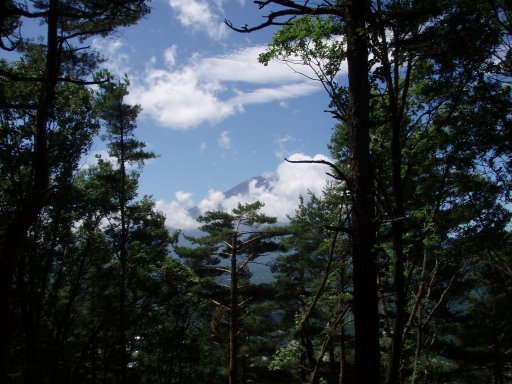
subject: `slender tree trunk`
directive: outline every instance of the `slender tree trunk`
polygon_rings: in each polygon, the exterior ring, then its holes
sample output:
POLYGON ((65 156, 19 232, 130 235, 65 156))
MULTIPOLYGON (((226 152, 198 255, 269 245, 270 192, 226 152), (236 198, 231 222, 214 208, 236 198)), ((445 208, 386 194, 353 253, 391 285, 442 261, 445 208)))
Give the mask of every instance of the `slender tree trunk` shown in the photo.
MULTIPOLYGON (((303 342, 302 347, 303 347, 304 361, 303 366, 306 371, 310 371, 314 370, 316 364, 316 360, 315 355, 310 328, 309 316, 303 319, 301 323, 301 336, 302 334, 301 341, 303 342)), ((311 312, 308 310, 307 315, 311 312)))
POLYGON ((238 335, 239 331, 238 322, 238 281, 237 258, 237 235, 235 231, 232 236, 231 251, 231 271, 230 294, 230 316, 229 351, 229 369, 228 384, 238 384, 238 335))
MULTIPOLYGON (((308 366, 309 360, 307 357, 307 353, 305 350, 306 342, 304 332, 302 331, 300 335, 301 339, 301 346, 304 348, 301 348, 300 361, 300 375, 301 381, 302 383, 306 382, 307 378, 307 372, 306 367, 308 366)), ((303 323, 301 327, 305 327, 303 323)))
POLYGON ((353 213, 353 233, 352 246, 354 292, 353 307, 355 331, 355 375, 357 384, 379 384, 379 367, 380 363, 379 344, 377 269, 374 251, 374 200, 372 184, 372 169, 370 157, 369 116, 368 45, 365 27, 366 10, 368 5, 366 1, 353 0, 348 2, 346 9, 347 52, 349 91, 349 108, 348 115, 350 167, 352 185, 353 213))
MULTIPOLYGON (((346 361, 345 328, 345 324, 343 318, 340 325, 339 346, 340 351, 339 362, 339 369, 338 384, 345 384, 346 372, 346 361)), ((342 263, 342 266, 339 276, 340 292, 342 292, 346 289, 345 284, 345 276, 346 270, 342 263)), ((344 299, 340 299, 340 308, 348 305, 344 299)))
POLYGON ((422 316, 418 315, 419 320, 418 323, 418 327, 416 331, 416 344, 414 357, 413 370, 411 377, 411 384, 416 384, 418 379, 419 374, 418 371, 421 354, 423 339, 421 323, 421 317, 422 316))
POLYGON ((388 59, 389 55, 386 37, 386 31, 382 29, 383 51, 383 61, 389 99, 391 134, 391 151, 392 185, 394 204, 391 214, 392 224, 391 222, 393 250, 393 287, 395 294, 395 316, 393 324, 393 332, 390 350, 390 356, 386 374, 386 384, 398 384, 399 381, 405 322, 405 308, 406 304, 405 287, 406 281, 404 272, 403 221, 405 216, 404 197, 404 182, 402 178, 402 154, 401 131, 402 117, 400 112, 399 97, 399 73, 398 52, 395 51, 395 61, 392 74, 391 64, 388 59))
POLYGON ((346 380, 346 356, 345 333, 345 328, 343 322, 340 328, 340 333, 339 346, 340 350, 339 367, 339 371, 338 384, 345 384, 346 380))
MULTIPOLYGON (((406 304, 405 289, 404 261, 403 246, 403 238, 402 219, 396 216, 392 225, 393 239, 393 286, 395 293, 395 317, 393 325, 393 331, 390 350, 390 356, 388 365, 386 378, 387 384, 398 384, 400 375, 401 358, 403 346, 403 339, 405 323, 405 308, 406 304)), ((397 196, 397 204, 401 204, 399 202, 402 188, 401 186, 394 189, 397 196)), ((403 210, 403 204, 401 209, 397 209, 397 213, 403 210)))
POLYGON ((7 368, 9 356, 10 340, 10 296, 15 270, 22 251, 28 230, 37 218, 44 204, 45 198, 48 192, 50 171, 49 167, 48 152, 47 126, 60 68, 59 57, 60 45, 58 39, 58 0, 49 0, 48 7, 47 36, 47 49, 45 69, 45 79, 42 84, 37 107, 33 131, 34 137, 34 152, 32 165, 34 173, 34 180, 32 190, 28 193, 22 208, 7 225, 0 252, 0 382, 7 382, 7 368))
POLYGON ((338 367, 335 362, 335 361, 334 340, 331 340, 329 347, 329 383, 332 384, 336 384, 337 380, 337 369, 338 367))
POLYGON ((127 368, 128 364, 127 341, 126 301, 127 281, 127 235, 126 212, 126 179, 125 156, 125 144, 124 139, 125 133, 123 128, 122 103, 121 98, 119 107, 121 113, 120 122, 121 126, 120 139, 120 157, 119 161, 120 169, 120 204, 121 226, 120 259, 120 264, 121 268, 120 275, 119 307, 120 327, 120 338, 119 342, 121 370, 121 384, 127 384, 127 368))

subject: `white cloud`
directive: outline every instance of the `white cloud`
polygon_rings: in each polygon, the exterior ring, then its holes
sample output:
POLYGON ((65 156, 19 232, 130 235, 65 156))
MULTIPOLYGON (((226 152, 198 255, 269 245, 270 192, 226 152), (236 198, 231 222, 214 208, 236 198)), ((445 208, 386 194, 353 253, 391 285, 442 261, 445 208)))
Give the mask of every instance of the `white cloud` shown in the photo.
POLYGON ((250 92, 242 93, 232 99, 232 100, 240 109, 243 105, 250 104, 260 104, 292 98, 313 93, 318 89, 317 84, 304 82, 300 83, 288 84, 272 88, 260 88, 250 92))
MULTIPOLYGON (((258 58, 261 53, 265 51, 266 47, 259 45, 247 47, 218 56, 203 58, 195 64, 196 70, 211 77, 217 81, 238 81, 247 83, 262 84, 272 83, 281 84, 285 84, 289 82, 302 82, 306 80, 303 76, 295 72, 288 66, 284 64, 272 61, 268 65, 264 65, 258 62, 258 58)), ((313 75, 312 71, 303 71, 312 77, 313 75)), ((302 66, 301 70, 306 70, 302 66)))
POLYGON ((224 130, 218 140, 218 144, 220 148, 226 149, 230 149, 231 147, 231 139, 229 136, 229 132, 224 130))
POLYGON ((104 57, 108 59, 101 65, 113 73, 121 76, 130 71, 130 56, 122 50, 125 48, 126 44, 120 40, 111 38, 95 38, 92 42, 92 47, 104 57))
POLYGON ((201 142, 199 149, 200 154, 201 153, 204 153, 207 149, 208 147, 206 143, 205 142, 201 142))
POLYGON ((320 84, 292 71, 289 67, 280 63, 272 62, 266 67, 257 62, 257 57, 266 48, 259 46, 246 48, 224 55, 209 57, 193 57, 184 65, 178 65, 176 58, 176 47, 172 46, 164 55, 168 66, 164 68, 157 68, 150 63, 143 77, 133 80, 128 98, 129 102, 142 105, 144 114, 149 115, 161 125, 174 129, 189 129, 204 123, 215 124, 233 115, 244 111, 245 106, 273 102, 281 102, 294 98, 308 95, 321 89, 320 84))
MULTIPOLYGON (((167 225, 176 229, 188 230, 197 228, 198 224, 190 214, 189 209, 196 206, 201 214, 211 210, 223 210, 230 211, 240 203, 251 203, 255 201, 262 201, 265 205, 262 212, 277 217, 280 222, 285 222, 288 216, 292 216, 299 205, 299 196, 301 195, 307 198, 308 190, 320 196, 330 177, 326 174, 328 170, 325 165, 317 164, 295 164, 283 161, 278 166, 274 173, 266 175, 272 180, 270 190, 263 186, 257 186, 255 181, 250 182, 248 193, 227 197, 221 192, 212 189, 208 191, 208 195, 196 204, 192 200, 191 195, 183 192, 177 192, 174 201, 169 202, 161 201, 157 202, 157 208, 165 213, 167 217, 167 225)), ((314 156, 310 156, 300 153, 290 155, 289 160, 329 160, 326 156, 318 154, 314 156)))
MULTIPOLYGON (((172 46, 164 51, 164 58, 167 65, 171 67, 175 65, 176 63, 176 55, 177 47, 176 45, 172 45, 172 46)), ((151 63, 153 64, 156 62, 154 61, 151 63)))
POLYGON ((223 201, 225 200, 225 196, 222 192, 211 189, 208 192, 208 196, 204 199, 199 202, 198 206, 199 210, 202 214, 208 211, 218 210, 222 210, 223 201))
MULTIPOLYGON (((223 39, 227 33, 227 28, 223 21, 222 17, 218 14, 214 12, 210 6, 209 2, 204 0, 169 0, 169 4, 176 13, 178 19, 182 25, 193 30, 207 33, 210 38, 217 40, 223 39)), ((221 2, 216 1, 217 12, 222 13, 221 2)))
POLYGON ((166 215, 166 224, 171 227, 176 229, 189 230, 197 228, 199 223, 190 215, 189 211, 194 205, 191 194, 180 191, 175 194, 175 200, 168 202, 159 199, 156 203, 156 209, 162 212, 166 215))
POLYGON ((140 85, 134 85, 130 90, 129 101, 143 106, 143 114, 148 114, 163 126, 180 129, 187 129, 205 122, 217 122, 234 113, 233 107, 219 99, 210 84, 199 81, 196 74, 192 68, 187 68, 176 72, 153 69, 148 72, 144 84, 140 85))

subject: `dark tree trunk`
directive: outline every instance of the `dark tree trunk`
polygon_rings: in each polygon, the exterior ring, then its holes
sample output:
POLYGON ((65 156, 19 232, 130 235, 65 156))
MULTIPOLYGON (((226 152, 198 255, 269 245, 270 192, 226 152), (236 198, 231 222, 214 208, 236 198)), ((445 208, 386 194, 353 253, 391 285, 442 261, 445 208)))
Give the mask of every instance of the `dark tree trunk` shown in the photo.
POLYGON ((346 380, 346 352, 345 337, 345 333, 344 324, 341 325, 340 334, 339 346, 340 350, 339 371, 338 384, 345 384, 346 380))
POLYGON ((352 185, 353 215, 353 230, 352 247, 354 291, 353 306, 355 333, 355 375, 357 384, 377 384, 379 380, 379 335, 377 269, 373 247, 375 239, 374 219, 374 200, 372 184, 372 168, 370 156, 369 115, 368 42, 365 26, 367 2, 359 0, 351 0, 347 5, 345 18, 346 24, 349 91, 349 108, 348 115, 350 167, 352 185))
POLYGON ((233 233, 231 248, 231 271, 230 294, 230 313, 229 346, 229 363, 228 384, 238 384, 238 335, 239 331, 238 322, 238 286, 237 253, 237 234, 233 233))
POLYGON ((44 204, 45 199, 48 193, 50 172, 49 166, 48 151, 47 125, 49 118, 60 68, 59 59, 60 44, 58 38, 58 0, 50 0, 48 6, 47 37, 47 51, 45 69, 45 79, 41 86, 36 113, 33 131, 34 138, 33 169, 34 178, 32 190, 28 192, 23 207, 18 211, 7 225, 2 241, 0 253, 0 312, 1 316, 0 333, 0 382, 7 382, 7 376, 10 342, 10 297, 15 270, 19 259, 22 252, 28 229, 36 220, 44 204))
POLYGON ((127 203, 126 194, 126 167, 125 163, 126 159, 125 152, 126 152, 125 143, 125 131, 123 128, 123 119, 122 112, 123 110, 121 98, 119 107, 121 115, 120 150, 120 156, 119 160, 120 170, 120 183, 119 198, 121 221, 120 258, 120 264, 121 268, 120 275, 119 298, 119 306, 120 334, 119 340, 121 372, 121 376, 120 380, 121 384, 127 384, 127 378, 128 358, 127 345, 127 314, 126 308, 127 286, 127 262, 128 256, 127 245, 128 241, 127 232, 126 207, 127 203))
MULTIPOLYGON (((339 369, 338 384, 345 384, 346 378, 346 345, 345 324, 343 318, 340 325, 339 346, 340 352, 339 361, 339 369)), ((345 291, 346 287, 345 281, 345 277, 346 269, 342 266, 339 276, 340 293, 345 291)), ((340 308, 348 305, 344 299, 340 299, 340 308)))
MULTIPOLYGON (((391 139, 391 161, 393 202, 392 209, 389 213, 391 220, 393 256, 393 287, 395 295, 395 316, 393 324, 393 330, 386 376, 386 384, 398 384, 399 381, 405 322, 406 300, 405 289, 406 281, 404 273, 404 266, 403 221, 405 216, 404 189, 404 181, 402 177, 402 147, 401 136, 404 105, 400 105, 400 99, 404 100, 407 93, 407 84, 400 95, 400 67, 398 47, 394 49, 393 55, 395 59, 393 63, 389 62, 390 53, 385 28, 381 27, 380 35, 381 35, 383 71, 386 83, 389 101, 389 111, 391 139)), ((379 12, 382 4, 378 2, 379 12)), ((407 73, 409 73, 410 63, 407 67, 407 73)), ((395 41, 398 39, 395 32, 395 41)))
POLYGON ((393 249, 393 286, 395 293, 395 315, 389 362, 387 370, 386 380, 387 384, 398 384, 399 382, 401 359, 403 344, 403 337, 405 322, 405 309, 406 304, 405 289, 404 261, 403 244, 403 219, 404 215, 403 190, 401 175, 401 153, 398 135, 399 124, 392 127, 393 133, 392 144, 393 178, 393 189, 395 196, 395 206, 392 225, 393 249))

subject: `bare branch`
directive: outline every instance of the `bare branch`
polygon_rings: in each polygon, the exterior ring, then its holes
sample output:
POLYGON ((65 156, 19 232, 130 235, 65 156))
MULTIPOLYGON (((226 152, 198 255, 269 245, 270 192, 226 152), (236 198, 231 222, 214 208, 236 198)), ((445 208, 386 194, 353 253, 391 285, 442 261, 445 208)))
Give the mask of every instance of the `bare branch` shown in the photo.
MULTIPOLYGON (((27 82, 42 82, 46 80, 45 78, 41 77, 24 76, 9 71, 1 70, 0 68, 0 75, 14 81, 27 82)), ((111 80, 107 78, 102 80, 98 80, 90 81, 76 79, 65 77, 58 77, 57 80, 59 82, 64 82, 76 84, 81 85, 93 85, 102 84, 111 80)))
POLYGON ((324 290, 331 272, 331 267, 334 260, 334 256, 336 241, 337 243, 338 232, 336 232, 331 242, 329 257, 324 273, 322 280, 316 292, 312 302, 303 318, 301 322, 303 324, 307 322, 318 302, 324 290))
POLYGON ((111 80, 108 78, 101 80, 90 81, 80 80, 68 78, 58 78, 57 80, 61 82, 65 82, 74 84, 83 85, 95 85, 107 83, 111 80))
POLYGON ((228 269, 223 268, 219 267, 209 267, 209 269, 214 270, 225 273, 229 273, 232 272, 228 269))
POLYGON ((228 311, 231 311, 231 309, 227 306, 215 300, 211 299, 211 302, 218 306, 223 308, 224 309, 228 311))
POLYGON ((244 33, 249 33, 263 29, 270 26, 283 26, 288 24, 298 16, 315 15, 333 15, 343 17, 345 12, 345 7, 340 5, 334 5, 329 2, 324 2, 324 4, 311 7, 307 5, 307 1, 305 4, 300 4, 294 1, 288 0, 273 0, 261 1, 255 0, 254 3, 259 6, 260 10, 271 4, 275 4, 284 7, 285 9, 270 12, 266 17, 266 21, 253 27, 246 25, 238 28, 233 26, 233 23, 229 20, 224 20, 225 24, 231 29, 237 32, 244 33))
POLYGON ((334 178, 344 181, 347 185, 347 186, 350 190, 351 188, 352 183, 349 177, 338 167, 333 163, 326 160, 290 160, 286 158, 284 160, 290 163, 301 163, 318 164, 322 164, 327 165, 332 168, 335 172, 337 176, 337 177, 334 178))
POLYGON ((254 297, 251 297, 247 299, 238 304, 238 309, 240 309, 244 307, 247 303, 254 299, 254 297))
POLYGON ((4 102, 0 102, 0 109, 12 109, 17 110, 30 109, 34 110, 37 109, 37 105, 35 104, 16 104, 4 102))
MULTIPOLYGON (((223 239, 222 244, 224 244, 227 248, 232 249, 233 249, 233 245, 230 243, 224 240, 223 239)), ((227 253, 222 253, 229 256, 231 254, 227 253)))
POLYGON ((441 305, 444 300, 445 296, 451 287, 453 282, 455 279, 458 273, 454 273, 449 282, 446 288, 444 289, 437 302, 434 306, 430 311, 430 312, 422 325, 428 324, 428 323, 436 310, 441 305))
POLYGON ((346 234, 350 235, 354 234, 353 233, 350 227, 339 226, 327 225, 323 227, 325 228, 325 229, 338 232, 342 232, 346 234))

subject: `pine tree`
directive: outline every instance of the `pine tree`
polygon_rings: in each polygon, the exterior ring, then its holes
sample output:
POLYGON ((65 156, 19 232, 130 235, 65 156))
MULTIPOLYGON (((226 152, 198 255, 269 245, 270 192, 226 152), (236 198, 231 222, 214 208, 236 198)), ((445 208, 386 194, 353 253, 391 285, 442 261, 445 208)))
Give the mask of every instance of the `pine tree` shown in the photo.
POLYGON ((187 248, 183 247, 178 250, 178 254, 186 260, 193 270, 206 278, 205 283, 210 286, 210 298, 215 307, 212 319, 212 330, 216 333, 223 323, 228 323, 228 382, 232 384, 240 383, 242 372, 240 368, 239 352, 241 335, 244 331, 242 324, 242 314, 247 311, 253 298, 243 295, 243 291, 250 285, 250 274, 248 268, 249 264, 265 253, 272 252, 278 249, 278 244, 273 241, 274 237, 286 234, 281 231, 267 226, 276 222, 275 218, 265 215, 259 212, 264 205, 259 202, 249 204, 240 204, 230 212, 216 211, 207 212, 198 218, 199 223, 203 223, 199 229, 207 235, 200 237, 185 237, 197 247, 187 248), (227 275, 229 283, 224 289, 219 283, 222 275, 227 275))
POLYGON ((144 151, 145 144, 137 140, 134 136, 134 131, 136 127, 136 120, 140 111, 140 107, 126 104, 124 99, 128 92, 129 81, 125 78, 120 82, 108 82, 100 85, 101 92, 98 97, 96 106, 99 117, 105 122, 106 132, 105 139, 108 140, 109 154, 116 162, 118 169, 116 190, 119 213, 119 233, 116 242, 119 254, 120 269, 119 276, 119 340, 121 383, 127 383, 127 371, 129 362, 127 332, 127 291, 129 255, 128 253, 129 243, 128 235, 129 225, 127 214, 129 203, 134 197, 134 188, 130 185, 130 181, 133 177, 128 177, 128 166, 137 164, 142 165, 144 161, 156 157, 153 153, 144 151))

